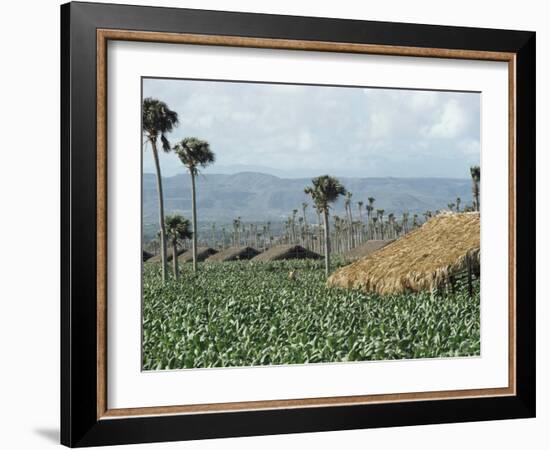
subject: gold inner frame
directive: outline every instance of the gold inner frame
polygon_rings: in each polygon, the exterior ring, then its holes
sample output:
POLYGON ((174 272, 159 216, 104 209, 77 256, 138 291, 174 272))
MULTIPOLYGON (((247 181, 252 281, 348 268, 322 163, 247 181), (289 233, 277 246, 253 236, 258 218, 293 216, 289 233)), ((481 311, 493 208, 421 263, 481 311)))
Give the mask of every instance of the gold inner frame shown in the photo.
POLYGON ((516 53, 379 45, 314 41, 308 41, 211 35, 149 32, 107 29, 97 29, 97 242, 97 419, 108 419, 133 416, 150 416, 154 415, 211 413, 256 410, 300 408, 430 400, 438 400, 480 397, 512 396, 516 394, 516 300, 515 296, 516 276, 516 177, 515 164, 516 150, 515 145, 516 111, 515 105, 516 91, 516 53), (107 46, 109 40, 169 43, 313 51, 372 54, 399 56, 483 60, 507 62, 509 77, 509 156, 509 221, 508 225, 509 267, 509 307, 508 326, 509 332, 508 387, 496 388, 350 396, 254 401, 192 405, 157 406, 130 408, 109 409, 107 403, 107 226, 107 46))

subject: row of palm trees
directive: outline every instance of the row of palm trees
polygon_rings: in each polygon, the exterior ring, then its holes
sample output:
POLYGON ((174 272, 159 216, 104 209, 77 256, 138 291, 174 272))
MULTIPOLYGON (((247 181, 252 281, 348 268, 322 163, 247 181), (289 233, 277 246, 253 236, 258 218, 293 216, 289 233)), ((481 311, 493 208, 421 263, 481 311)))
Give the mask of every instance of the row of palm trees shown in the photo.
MULTIPOLYGON (((272 222, 260 223, 245 223, 240 216, 234 219, 231 225, 217 228, 215 223, 209 225, 210 229, 202 233, 201 245, 218 249, 224 249, 230 247, 250 246, 263 251, 277 244, 299 244, 308 249, 324 255, 326 250, 325 225, 321 223, 325 202, 321 202, 321 208, 314 207, 317 214, 317 223, 308 223, 307 216, 308 202, 302 202, 301 215, 298 215, 298 209, 294 209, 285 222, 272 226, 272 222)), ((364 202, 357 201, 358 220, 354 220, 352 210, 351 193, 346 190, 345 195, 345 216, 332 215, 333 222, 328 232, 332 255, 344 253, 372 239, 395 239, 418 227, 440 211, 426 211, 421 214, 414 214, 411 219, 408 212, 404 212, 399 221, 392 212, 386 215, 384 209, 374 209, 375 198, 369 196, 366 208, 366 218, 363 213, 364 202)), ((177 247, 185 249, 190 247, 189 242, 193 234, 190 230, 189 221, 181 216, 169 216, 166 222, 168 238, 172 246, 172 254, 177 254, 177 247)), ((479 168, 473 166, 472 171, 475 175, 472 187, 473 203, 461 209, 462 201, 460 197, 446 205, 449 211, 458 212, 479 210, 479 168)), ((308 194, 323 190, 315 186, 322 182, 316 179, 313 186, 306 188, 308 194)), ((157 239, 149 242, 149 247, 157 255, 159 244, 157 239)), ((177 261, 173 261, 174 271, 177 277, 177 261)), ((330 177, 333 183, 339 184, 338 180, 330 177)))
MULTIPOLYGON (((317 217, 317 223, 309 223, 307 211, 310 205, 304 201, 299 208, 293 209, 285 221, 273 227, 271 222, 261 223, 245 223, 240 216, 234 219, 230 232, 224 226, 216 233, 216 224, 212 223, 212 230, 209 239, 203 239, 203 245, 225 249, 230 246, 252 246, 259 249, 265 249, 275 244, 299 244, 318 253, 324 253, 323 228, 321 221, 321 212, 314 206, 317 217)), ((438 214, 440 210, 433 212, 428 210, 423 213, 410 216, 409 212, 403 212, 399 220, 394 213, 385 214, 385 209, 375 209, 375 197, 368 197, 366 205, 363 201, 356 202, 358 215, 354 219, 352 198, 353 194, 349 191, 345 191, 344 216, 333 215, 333 253, 346 252, 370 240, 395 239, 418 227, 433 216, 438 214)), ((472 211, 479 211, 479 193, 480 171, 479 166, 471 166, 470 171, 472 178, 472 204, 461 207, 463 200, 459 197, 447 204, 448 210, 453 212, 472 211)))
MULTIPOLYGON (((337 201, 340 196, 346 197, 344 202, 346 217, 342 219, 335 215, 335 224, 336 247, 340 250, 350 250, 367 238, 395 239, 400 234, 409 232, 408 213, 404 213, 401 224, 398 224, 393 213, 389 214, 386 222, 384 222, 384 210, 376 209, 376 216, 373 216, 375 198, 369 197, 367 207, 367 214, 368 218, 366 231, 372 230, 371 235, 365 234, 363 226, 362 213, 363 202, 358 202, 359 216, 359 222, 354 222, 351 205, 352 193, 346 190, 338 179, 328 175, 312 178, 312 185, 305 188, 304 192, 311 196, 315 209, 323 218, 323 239, 325 263, 325 274, 328 278, 330 271, 331 238, 329 217, 331 204, 337 201), (341 228, 345 229, 346 233, 341 233, 341 228)), ((466 210, 480 211, 480 166, 471 166, 470 171, 472 182, 472 189, 473 205, 464 209, 466 210)), ((449 210, 460 212, 461 199, 457 198, 455 203, 448 204, 449 210)), ((304 203, 302 207, 304 213, 302 226, 306 229, 307 225, 305 211, 308 205, 304 203)), ((418 224, 418 215, 414 214, 411 228, 416 228, 418 224)), ((432 215, 431 211, 426 211, 424 214, 426 222, 432 215)), ((292 223, 293 225, 297 210, 293 210, 292 223)))
MULTIPOLYGON (((375 198, 369 197, 366 212, 366 218, 363 213, 364 201, 357 202, 358 212, 357 218, 353 217, 351 200, 352 194, 347 190, 344 216, 333 215, 335 248, 336 253, 348 251, 370 240, 377 239, 394 239, 417 227, 420 223, 418 214, 414 214, 411 224, 408 212, 403 212, 400 223, 393 212, 385 216, 385 209, 374 209, 375 198)), ((293 210, 284 224, 284 243, 299 244, 309 249, 322 252, 322 248, 319 244, 322 239, 322 233, 317 232, 322 228, 320 211, 315 207, 318 216, 317 224, 308 224, 305 211, 309 205, 303 202, 303 209, 304 213, 302 217, 296 217, 297 209, 293 210)), ((424 215, 432 215, 428 210, 424 215)))
MULTIPOLYGON (((203 225, 203 231, 196 245, 221 249, 225 249, 229 247, 248 246, 263 250, 277 244, 297 244, 319 253, 323 253, 322 236, 323 232, 320 213, 316 210, 318 217, 316 222, 310 222, 306 213, 309 203, 303 202, 301 214, 297 209, 292 210, 287 219, 282 222, 245 222, 240 216, 236 218, 229 224, 218 224, 214 222, 203 225)), ((416 228, 433 216, 438 214, 440 210, 433 212, 428 210, 420 214, 411 214, 404 211, 399 218, 393 213, 386 214, 384 209, 373 209, 374 198, 370 197, 366 216, 363 212, 363 201, 356 202, 358 216, 350 221, 349 212, 344 211, 344 215, 333 215, 333 253, 340 253, 348 251, 370 240, 387 239, 394 239, 403 235, 416 228)), ((455 201, 447 204, 447 210, 455 212, 470 211, 474 210, 473 206, 466 206, 461 209, 462 199, 458 196, 455 201)), ((154 240, 149 243, 155 254, 157 254, 158 241, 154 240)), ((192 247, 186 240, 180 242, 180 247, 186 249, 192 247)))
POLYGON ((142 128, 144 136, 144 145, 149 143, 151 147, 155 165, 159 211, 159 233, 162 273, 162 279, 167 280, 167 237, 169 237, 172 244, 173 266, 174 274, 177 278, 177 242, 183 239, 192 239, 193 262, 193 271, 197 270, 197 221, 196 198, 196 185, 195 181, 200 168, 204 168, 215 161, 215 155, 211 150, 208 142, 194 137, 187 137, 178 142, 172 147, 167 136, 179 123, 178 114, 170 109, 164 102, 153 98, 144 98, 142 108, 142 128), (190 173, 192 196, 192 229, 189 229, 189 221, 180 215, 166 217, 164 211, 164 200, 162 184, 162 178, 157 144, 160 138, 162 151, 168 153, 173 151, 190 173))
MULTIPOLYGON (((163 280, 167 279, 167 243, 169 239, 171 245, 174 276, 178 275, 177 246, 188 240, 192 240, 193 271, 197 271, 197 247, 198 237, 196 195, 196 177, 201 169, 215 162, 215 155, 212 151, 208 142, 194 137, 186 137, 172 146, 166 136, 178 125, 178 114, 158 99, 147 98, 143 100, 142 117, 142 126, 144 137, 144 145, 150 144, 155 166, 158 198, 159 230, 159 244, 163 280), (163 152, 174 152, 181 162, 190 173, 192 197, 192 222, 180 215, 165 216, 163 189, 158 147, 159 139, 163 152)), ((325 271, 328 276, 330 268, 331 238, 329 215, 331 204, 337 201, 340 196, 344 196, 345 217, 334 216, 334 238, 336 251, 341 252, 350 250, 370 239, 392 239, 411 230, 419 225, 418 215, 414 215, 410 227, 408 213, 403 214, 400 224, 391 212, 384 221, 384 209, 374 209, 375 198, 369 197, 366 205, 361 201, 357 202, 359 219, 354 221, 352 206, 352 193, 346 190, 337 178, 326 175, 312 178, 312 184, 304 189, 304 193, 311 197, 318 218, 317 227, 308 225, 306 211, 309 203, 302 203, 302 216, 298 218, 298 228, 295 223, 299 209, 294 209, 292 214, 284 225, 285 233, 276 238, 271 234, 271 223, 265 224, 259 233, 257 224, 251 224, 248 233, 240 217, 233 221, 232 245, 239 246, 244 242, 259 248, 259 242, 263 241, 263 246, 267 247, 279 242, 298 243, 325 255, 325 271), (363 205, 368 216, 365 224, 363 219, 363 205)), ((470 170, 472 181, 473 210, 479 211, 480 205, 479 191, 480 173, 479 166, 473 166, 470 170)), ((457 198, 455 203, 448 203, 448 209, 460 211, 461 198, 457 198)), ((222 229, 223 239, 222 246, 226 245, 225 229, 222 229)), ((424 215, 427 221, 432 214, 428 210, 424 215)), ((215 224, 213 224, 212 237, 216 240, 215 224)))

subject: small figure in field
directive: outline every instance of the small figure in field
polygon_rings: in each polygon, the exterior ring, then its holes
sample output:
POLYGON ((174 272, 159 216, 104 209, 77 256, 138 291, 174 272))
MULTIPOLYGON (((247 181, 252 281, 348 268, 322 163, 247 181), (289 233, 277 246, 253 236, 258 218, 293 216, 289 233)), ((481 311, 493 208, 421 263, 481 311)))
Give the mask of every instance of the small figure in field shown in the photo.
POLYGON ((291 270, 288 275, 289 280, 296 280, 296 272, 295 270, 291 270))

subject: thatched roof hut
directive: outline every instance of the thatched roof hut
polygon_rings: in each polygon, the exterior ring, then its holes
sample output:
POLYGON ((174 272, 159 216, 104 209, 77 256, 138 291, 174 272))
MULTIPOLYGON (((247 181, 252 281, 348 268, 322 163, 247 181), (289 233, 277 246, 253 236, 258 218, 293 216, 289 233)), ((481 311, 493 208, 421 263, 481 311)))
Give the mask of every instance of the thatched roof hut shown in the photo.
POLYGON ((252 261, 267 262, 279 260, 298 259, 318 259, 322 256, 299 245, 276 245, 254 257, 252 261))
POLYGON ((143 249, 142 254, 143 254, 142 259, 143 257, 142 261, 144 262, 153 257, 153 254, 144 250, 143 249))
POLYGON ((389 239, 387 240, 370 240, 363 244, 347 252, 342 255, 345 260, 349 261, 353 261, 363 257, 365 257, 382 248, 395 240, 393 239, 389 239))
POLYGON ((260 253, 259 251, 251 247, 230 247, 210 256, 204 262, 220 262, 240 260, 248 260, 252 258, 260 253))
MULTIPOLYGON (((161 255, 159 254, 148 259, 147 262, 161 262, 161 255)), ((172 250, 169 246, 167 249, 167 260, 170 261, 172 260, 172 250)), ((178 256, 182 254, 188 250, 186 249, 179 249, 178 248, 177 253, 178 256)))
MULTIPOLYGON (((219 253, 215 249, 208 247, 197 247, 197 261, 200 262, 206 260, 210 256, 219 253)), ((183 263, 187 262, 191 262, 193 259, 193 253, 191 248, 183 253, 178 257, 178 261, 183 263)))
POLYGON ((478 212, 454 214, 448 213, 435 216, 419 228, 409 233, 368 256, 338 270, 331 275, 327 281, 328 285, 386 294, 435 289, 450 281, 451 277, 457 275, 471 267, 479 269, 480 233, 480 217, 478 212))

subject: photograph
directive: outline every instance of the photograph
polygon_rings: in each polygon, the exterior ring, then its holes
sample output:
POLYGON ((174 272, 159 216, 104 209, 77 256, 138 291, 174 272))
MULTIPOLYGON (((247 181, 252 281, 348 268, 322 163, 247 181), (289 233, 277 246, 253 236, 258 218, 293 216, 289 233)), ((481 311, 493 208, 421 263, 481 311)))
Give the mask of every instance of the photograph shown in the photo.
POLYGON ((142 206, 142 371, 405 360, 424 358, 464 358, 480 356, 480 218, 481 92, 403 89, 371 86, 323 85, 150 77, 141 78, 142 206))

